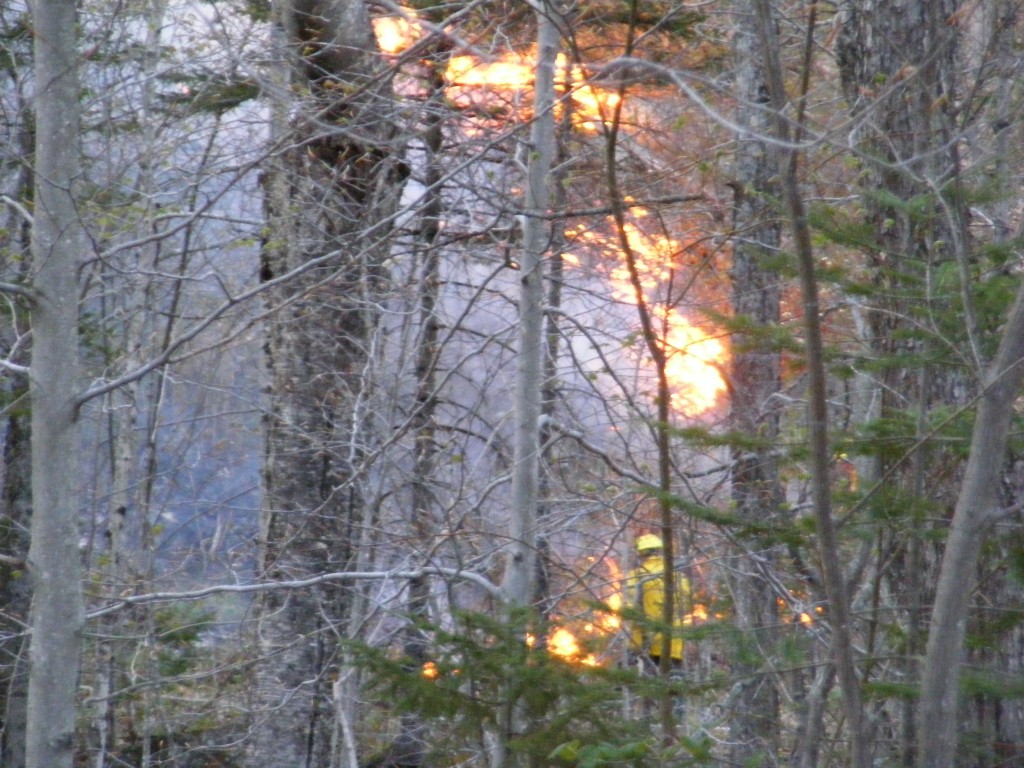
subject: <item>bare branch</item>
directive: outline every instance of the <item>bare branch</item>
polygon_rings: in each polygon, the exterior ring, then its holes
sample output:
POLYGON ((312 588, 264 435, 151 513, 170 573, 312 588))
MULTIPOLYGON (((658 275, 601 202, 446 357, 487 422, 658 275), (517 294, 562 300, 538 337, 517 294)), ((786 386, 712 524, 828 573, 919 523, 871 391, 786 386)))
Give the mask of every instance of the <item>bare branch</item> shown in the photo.
POLYGON ((91 620, 112 614, 134 605, 167 602, 198 600, 220 594, 244 594, 283 590, 303 589, 325 583, 395 579, 410 580, 432 575, 469 582, 482 588, 491 596, 501 599, 501 589, 481 574, 454 568, 436 567, 427 567, 419 569, 392 571, 369 571, 335 572, 301 580, 216 585, 196 590, 176 592, 157 592, 127 596, 110 605, 87 613, 86 618, 91 620))

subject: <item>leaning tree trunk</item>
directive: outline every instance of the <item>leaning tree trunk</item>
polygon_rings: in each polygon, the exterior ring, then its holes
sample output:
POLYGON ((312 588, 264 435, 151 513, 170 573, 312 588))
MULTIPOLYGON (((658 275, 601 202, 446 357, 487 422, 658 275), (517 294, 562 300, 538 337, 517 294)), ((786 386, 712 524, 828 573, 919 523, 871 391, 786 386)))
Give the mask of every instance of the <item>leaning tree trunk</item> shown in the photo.
POLYGON ((78 526, 78 406, 75 395, 78 384, 78 271, 86 243, 74 195, 79 180, 79 97, 76 44, 77 23, 74 0, 55 0, 33 4, 33 29, 35 45, 36 133, 32 288, 34 294, 32 312, 33 343, 30 378, 32 418, 32 516, 29 566, 34 592, 32 607, 26 760, 27 768, 69 768, 73 765, 80 643, 84 620, 78 526))
MULTIPOLYGON (((367 517, 358 477, 363 423, 359 405, 366 395, 364 370, 372 357, 370 345, 377 326, 391 216, 396 206, 402 179, 393 124, 394 107, 387 79, 380 76, 376 45, 366 6, 361 0, 281 0, 275 8, 278 37, 286 65, 276 91, 272 137, 278 151, 268 164, 264 179, 268 235, 262 251, 262 274, 270 306, 267 348, 270 376, 260 565, 262 579, 283 580, 352 568, 359 558, 358 543, 367 517)), ((269 592, 260 605, 255 717, 247 764, 262 767, 270 755, 279 768, 325 767, 331 758, 334 709, 330 678, 340 662, 335 638, 346 631, 356 592, 334 587, 287 593, 269 592)))
POLYGON ((959 681, 968 611, 981 549, 988 531, 999 516, 1001 483, 1010 425, 1015 414, 1014 405, 1024 383, 1024 290, 1019 290, 1016 303, 1003 329, 998 355, 982 381, 984 389, 979 402, 972 435, 971 450, 943 556, 930 625, 922 680, 918 744, 920 765, 924 768, 951 768, 955 764, 958 730, 959 681))
MULTIPOLYGON (((732 309, 745 331, 733 334, 730 375, 731 419, 735 431, 758 439, 758 447, 740 446, 733 449, 731 498, 738 518, 754 524, 775 521, 782 510, 775 451, 779 428, 779 408, 773 396, 781 389, 780 354, 759 331, 770 333, 780 320, 780 275, 763 265, 771 263, 780 243, 780 228, 773 204, 778 195, 775 168, 764 137, 771 133, 770 107, 753 7, 739 8, 733 44, 738 102, 736 123, 748 131, 736 137, 733 222, 732 309)), ((735 621, 743 636, 742 660, 734 672, 742 682, 730 731, 730 759, 738 765, 772 765, 777 750, 779 727, 779 702, 772 669, 777 621, 776 598, 765 571, 772 568, 777 546, 748 539, 737 553, 732 590, 735 600, 735 621)))

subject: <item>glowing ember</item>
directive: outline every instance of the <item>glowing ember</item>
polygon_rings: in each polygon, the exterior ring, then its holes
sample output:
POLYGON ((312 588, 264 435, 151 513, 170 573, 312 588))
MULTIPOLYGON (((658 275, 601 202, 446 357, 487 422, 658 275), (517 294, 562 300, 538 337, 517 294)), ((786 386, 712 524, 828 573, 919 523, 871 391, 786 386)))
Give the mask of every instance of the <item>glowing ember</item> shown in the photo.
POLYGON ((421 673, 424 678, 431 680, 435 680, 440 676, 440 672, 435 662, 429 661, 423 664, 421 673))

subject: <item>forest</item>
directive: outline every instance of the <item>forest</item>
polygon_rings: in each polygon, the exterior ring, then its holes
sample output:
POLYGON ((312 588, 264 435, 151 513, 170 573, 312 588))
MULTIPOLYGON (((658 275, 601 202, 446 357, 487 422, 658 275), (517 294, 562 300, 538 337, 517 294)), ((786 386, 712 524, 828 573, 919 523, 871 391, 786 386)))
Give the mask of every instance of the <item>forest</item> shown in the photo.
POLYGON ((1024 395, 1024 17, 1020 0, 8 0, 0 4, 0 758, 2 768, 649 768, 660 766, 997 768, 1024 765, 1024 395))

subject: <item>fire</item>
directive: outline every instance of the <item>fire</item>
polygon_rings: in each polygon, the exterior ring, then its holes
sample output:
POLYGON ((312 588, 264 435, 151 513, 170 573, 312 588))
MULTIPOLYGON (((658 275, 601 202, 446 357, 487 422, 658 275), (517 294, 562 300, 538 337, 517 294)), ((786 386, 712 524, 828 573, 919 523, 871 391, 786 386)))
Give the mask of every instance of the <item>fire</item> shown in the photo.
POLYGON ((548 639, 548 649, 551 654, 562 658, 568 661, 585 666, 595 666, 599 663, 593 654, 585 654, 581 648, 577 639, 569 630, 563 627, 559 627, 552 632, 548 639))
MULTIPOLYGON (((673 385, 672 406, 677 412, 695 416, 713 409, 727 392, 719 364, 728 357, 725 345, 718 338, 692 323, 684 314, 675 309, 665 308, 659 313, 663 331, 660 343, 666 355, 666 372, 673 385)), ((534 83, 535 48, 520 52, 511 51, 487 60, 468 54, 451 56, 445 74, 452 102, 464 108, 476 109, 479 116, 498 114, 534 83)), ((651 235, 637 224, 648 213, 638 205, 630 209, 632 220, 625 223, 623 234, 636 261, 642 289, 653 306, 658 306, 657 294, 672 278, 679 255, 687 251, 687 245, 671 237, 651 235)), ((559 88, 573 103, 573 123, 580 131, 595 132, 619 102, 619 95, 588 83, 586 73, 580 65, 571 63, 564 54, 559 54, 557 61, 559 88)), ((401 15, 374 18, 374 27, 381 50, 391 55, 410 48, 423 33, 414 11, 409 8, 401 15)), ((609 275, 613 295, 620 300, 632 302, 636 299, 626 266, 619 262, 609 275)), ((619 251, 618 245, 607 238, 581 228, 568 234, 597 248, 614 253, 619 251)), ((574 257, 567 253, 567 263, 573 263, 574 257)), ((468 126, 462 129, 471 134, 474 129, 468 126)))
POLYGON ((532 63, 527 59, 511 53, 491 62, 483 62, 473 56, 463 55, 452 57, 446 71, 446 79, 454 85, 465 88, 472 87, 488 87, 498 89, 523 89, 531 86, 534 79, 532 63))
POLYGON ((707 621, 709 616, 707 607, 701 604, 695 604, 692 609, 683 619, 683 624, 689 626, 707 621))
MULTIPOLYGON (((671 308, 663 308, 658 313, 663 332, 660 344, 666 355, 666 374, 673 386, 672 405, 677 412, 698 415, 714 408, 727 390, 720 368, 721 362, 727 358, 727 349, 722 341, 690 321, 683 313, 671 308)), ((673 278, 673 264, 686 249, 684 244, 669 237, 657 237, 648 234, 634 222, 626 221, 622 231, 636 264, 640 285, 645 295, 656 307, 657 292, 673 278)), ((610 273, 613 295, 622 301, 631 302, 636 299, 628 267, 623 263, 616 263, 610 273)), ((618 247, 605 236, 581 226, 570 234, 576 239, 610 253, 618 252, 618 247)), ((634 206, 632 213, 635 218, 643 218, 647 212, 634 206)))
POLYGON ((692 415, 706 412, 714 408, 720 397, 726 393, 726 386, 719 368, 719 362, 726 358, 726 349, 721 341, 689 323, 686 318, 674 310, 669 310, 666 317, 668 329, 663 344, 667 352, 666 375, 675 386, 672 396, 673 407, 678 411, 692 415))
POLYGON ((390 16, 373 18, 373 26, 378 44, 382 52, 392 55, 400 53, 415 43, 421 33, 421 29, 415 20, 415 13, 407 9, 406 16, 400 17, 390 16))
POLYGON ((440 675, 440 671, 436 663, 432 661, 428 661, 423 664, 421 673, 423 677, 429 680, 436 680, 440 675))

